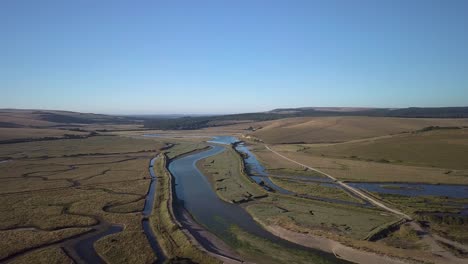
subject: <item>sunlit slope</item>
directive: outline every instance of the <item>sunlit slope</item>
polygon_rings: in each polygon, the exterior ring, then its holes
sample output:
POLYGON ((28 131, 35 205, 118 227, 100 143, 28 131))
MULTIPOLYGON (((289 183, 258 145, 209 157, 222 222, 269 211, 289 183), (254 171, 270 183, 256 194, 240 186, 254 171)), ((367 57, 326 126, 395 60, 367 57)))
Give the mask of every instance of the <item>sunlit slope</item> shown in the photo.
POLYGON ((302 145, 302 152, 320 156, 371 161, 395 164, 401 164, 432 167, 455 169, 468 169, 468 129, 443 129, 431 131, 405 134, 372 140, 356 141, 338 144, 302 145))
POLYGON ((116 123, 120 124, 125 123, 131 123, 131 119, 126 117, 114 116, 89 113, 83 113, 66 111, 46 110, 0 109, 0 127, 7 128, 12 128, 25 127, 36 128, 53 127, 66 124, 89 124, 116 123))
POLYGON ((468 126, 468 119, 404 118, 368 117, 307 117, 303 118, 289 118, 258 123, 258 127, 263 127, 252 133, 255 136, 261 139, 267 143, 320 143, 339 142, 387 135, 418 130, 430 126, 468 126))

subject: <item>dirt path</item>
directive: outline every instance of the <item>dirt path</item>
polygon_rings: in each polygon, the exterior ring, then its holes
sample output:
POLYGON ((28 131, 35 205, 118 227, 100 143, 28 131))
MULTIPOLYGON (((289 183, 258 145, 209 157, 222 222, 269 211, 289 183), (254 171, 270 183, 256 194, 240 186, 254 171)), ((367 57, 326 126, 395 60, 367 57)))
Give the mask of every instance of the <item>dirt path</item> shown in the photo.
POLYGON ((423 229, 415 222, 410 222, 410 224, 414 230, 416 230, 420 235, 422 239, 429 247, 430 252, 435 255, 439 257, 443 258, 443 260, 438 260, 434 263, 439 263, 443 264, 447 263, 462 264, 468 264, 468 259, 461 259, 456 256, 451 252, 447 250, 437 243, 438 240, 440 240, 458 248, 457 244, 462 246, 462 249, 467 247, 456 242, 443 238, 439 237, 435 237, 423 229))
POLYGON ((317 169, 298 162, 287 157, 270 148, 269 146, 265 145, 265 146, 268 150, 281 157, 289 161, 308 169, 322 174, 326 176, 344 188, 348 190, 362 198, 368 201, 376 206, 381 208, 392 213, 400 216, 408 220, 412 220, 412 218, 408 215, 398 210, 391 208, 387 206, 381 202, 369 196, 357 189, 343 182, 338 180, 334 177, 324 172, 317 169))

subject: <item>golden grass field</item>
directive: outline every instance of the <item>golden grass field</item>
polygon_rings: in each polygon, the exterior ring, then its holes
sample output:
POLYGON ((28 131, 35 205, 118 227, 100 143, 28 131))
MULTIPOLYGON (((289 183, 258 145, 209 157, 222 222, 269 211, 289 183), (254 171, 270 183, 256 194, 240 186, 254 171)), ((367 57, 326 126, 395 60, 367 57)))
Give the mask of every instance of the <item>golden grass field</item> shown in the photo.
POLYGON ((52 122, 41 120, 40 115, 34 110, 2 110, 0 113, 0 119, 3 122, 15 124, 21 126, 47 127, 52 126, 57 124, 52 122))
POLYGON ((60 129, 49 129, 27 128, 0 128, 0 141, 10 140, 17 139, 35 139, 47 137, 52 137, 56 138, 63 137, 66 135, 73 135, 84 136, 90 134, 86 132, 72 131, 60 129))
MULTIPOLYGON (((331 144, 284 144, 271 146, 277 151, 293 159, 332 175, 342 180, 355 181, 386 182, 418 182, 456 184, 468 184, 468 155, 464 155, 468 152, 468 129, 446 129, 423 132, 402 134, 391 136, 331 144)), ((299 166, 280 157, 265 149, 263 145, 259 144, 253 149, 258 156, 272 172, 283 169, 298 169, 299 166)))
MULTIPOLYGON (((431 183, 435 184, 439 183, 452 184, 468 184, 468 179, 466 170, 458 170, 451 173, 447 173, 451 169, 445 169, 428 167, 393 164, 347 159, 342 159, 317 156, 307 153, 290 150, 290 146, 274 146, 273 149, 290 158, 307 165, 318 169, 339 179, 347 181, 380 182, 402 182, 425 183, 431 183)), ((277 167, 276 161, 278 157, 269 151, 265 149, 260 151, 256 151, 255 154, 265 161, 267 167, 277 167)), ((281 167, 298 166, 291 163, 291 165, 286 164, 281 167)))
POLYGON ((302 118, 288 118, 277 120, 256 123, 253 127, 261 128, 251 134, 270 144, 289 143, 319 143, 342 142, 351 140, 375 137, 417 130, 430 126, 468 126, 468 119, 450 119, 396 118, 374 117, 306 117, 302 118))
POLYGON ((302 152, 314 155, 336 158, 344 158, 369 161, 386 162, 397 164, 443 168, 458 170, 468 169, 468 134, 468 129, 447 129, 445 130, 438 130, 416 133, 409 133, 388 137, 335 144, 304 144, 299 147, 303 147, 302 152))

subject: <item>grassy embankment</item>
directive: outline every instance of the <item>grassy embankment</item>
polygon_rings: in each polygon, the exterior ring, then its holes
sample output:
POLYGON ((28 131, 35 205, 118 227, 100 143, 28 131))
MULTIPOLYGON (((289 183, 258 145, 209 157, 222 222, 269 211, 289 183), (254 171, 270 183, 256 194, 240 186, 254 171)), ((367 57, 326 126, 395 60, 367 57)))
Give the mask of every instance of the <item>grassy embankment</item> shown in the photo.
POLYGON ((227 202, 234 203, 244 202, 265 196, 266 192, 255 184, 252 184, 251 180, 244 174, 242 172, 241 168, 242 164, 241 157, 230 147, 226 147, 225 151, 217 155, 206 158, 197 162, 197 166, 203 174, 207 176, 213 188, 221 199, 227 202))
POLYGON ((183 140, 177 139, 179 140, 172 140, 170 141, 175 142, 173 146, 165 152, 168 159, 174 159, 183 155, 185 155, 203 150, 208 148, 207 144, 203 142, 199 142, 191 140, 183 140))
POLYGON ((20 252, 26 252, 24 259, 40 253, 42 257, 52 251, 39 249, 31 251, 27 250, 88 231, 88 229, 99 222, 117 224, 125 227, 124 231, 104 238, 96 243, 97 252, 109 263, 147 263, 155 258, 141 227, 141 212, 148 185, 148 161, 163 144, 156 141, 140 140, 118 137, 96 137, 80 140, 60 140, 22 143, 2 145, 0 156, 10 158, 9 162, 1 163, 0 208, 0 252, 1 258, 20 252), (33 232, 21 227, 34 227, 43 231, 33 232), (137 249, 140 254, 134 254, 137 249))
POLYGON ((166 169, 166 162, 167 158, 164 154, 159 156, 154 166, 158 181, 153 215, 150 217, 150 221, 156 234, 158 241, 167 257, 170 261, 181 259, 185 259, 199 263, 221 263, 218 260, 210 256, 192 243, 187 235, 182 230, 176 221, 172 210, 173 206, 172 201, 172 177, 166 169))
POLYGON ((236 250, 237 251, 244 256, 247 256, 249 262, 264 264, 275 263, 281 264, 296 263, 304 263, 302 264, 313 263, 321 264, 330 263, 339 263, 343 262, 339 260, 329 260, 309 251, 306 251, 297 249, 287 248, 281 245, 272 242, 266 239, 252 235, 235 226, 234 225, 231 229, 232 234, 234 234, 236 240, 233 245, 236 250))

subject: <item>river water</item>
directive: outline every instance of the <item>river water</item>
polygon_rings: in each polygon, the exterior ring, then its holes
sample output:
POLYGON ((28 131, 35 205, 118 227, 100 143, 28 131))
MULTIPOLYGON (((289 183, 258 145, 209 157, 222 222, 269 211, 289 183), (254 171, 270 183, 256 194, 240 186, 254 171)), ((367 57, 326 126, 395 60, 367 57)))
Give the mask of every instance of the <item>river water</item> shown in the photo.
POLYGON ((287 241, 275 236, 261 227, 243 208, 237 205, 224 202, 216 195, 207 179, 196 167, 196 162, 207 157, 218 154, 225 150, 225 147, 217 145, 211 145, 211 149, 201 152, 179 158, 170 162, 168 168, 175 179, 175 189, 177 198, 190 213, 196 221, 229 244, 235 243, 234 235, 231 231, 231 227, 234 225, 251 234, 271 241, 285 247, 305 250, 334 262, 341 263, 341 260, 336 259, 334 255, 320 251, 307 248, 287 241))
POLYGON ((356 183, 352 182, 347 184, 354 187, 363 189, 367 191, 388 194, 396 194, 406 196, 445 196, 451 198, 468 198, 468 186, 464 185, 453 185, 443 184, 439 185, 435 184, 402 183, 366 183, 360 182, 356 183))

